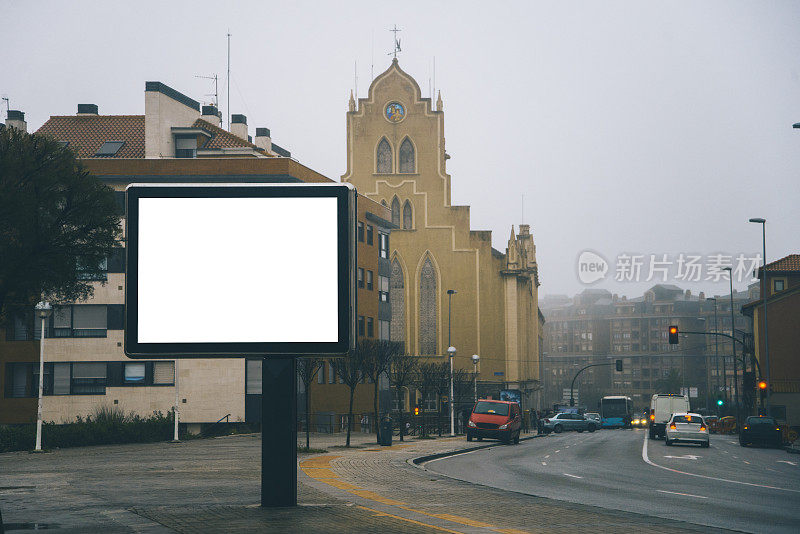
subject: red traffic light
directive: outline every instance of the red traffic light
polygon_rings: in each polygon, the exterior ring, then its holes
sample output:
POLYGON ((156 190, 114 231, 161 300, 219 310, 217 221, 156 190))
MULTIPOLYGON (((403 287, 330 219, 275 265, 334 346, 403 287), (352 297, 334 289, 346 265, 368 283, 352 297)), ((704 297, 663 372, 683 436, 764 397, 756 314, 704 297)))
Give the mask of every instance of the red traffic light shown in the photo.
POLYGON ((674 325, 670 325, 668 331, 669 335, 668 336, 669 344, 678 344, 679 341, 678 326, 674 325))
POLYGON ((676 334, 678 333, 678 329, 677 326, 671 326, 669 329, 669 333, 672 334, 676 334))
POLYGON ((757 385, 760 390, 766 390, 768 386, 767 382, 764 380, 760 380, 757 385))
POLYGON ((414 415, 417 416, 419 415, 420 411, 419 407, 414 407, 414 415))

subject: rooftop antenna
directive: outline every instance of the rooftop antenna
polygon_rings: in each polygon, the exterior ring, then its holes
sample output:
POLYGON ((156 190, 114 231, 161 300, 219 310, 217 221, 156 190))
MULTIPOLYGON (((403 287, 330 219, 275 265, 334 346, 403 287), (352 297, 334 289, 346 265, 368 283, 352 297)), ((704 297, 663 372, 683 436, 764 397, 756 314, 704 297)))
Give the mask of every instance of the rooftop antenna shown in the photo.
POLYGON ((231 36, 230 31, 228 28, 227 39, 227 121, 228 131, 231 131, 230 124, 231 117, 230 110, 230 47, 230 40, 231 36))
POLYGON ((524 224, 524 193, 520 196, 522 197, 521 204, 521 223, 524 224))
POLYGON ((6 102, 7 108, 7 114, 9 110, 10 112, 10 101, 8 97, 4 96, 3 95, 2 100, 6 102))
MULTIPOLYGON (((212 102, 213 106, 218 109, 219 105, 218 100, 218 76, 219 75, 215 74, 212 76, 195 75, 194 77, 204 79, 213 80, 215 85, 213 94, 204 94, 204 96, 213 96, 214 98, 212 102)), ((221 117, 220 119, 220 126, 221 124, 221 117)))
POLYGON ((394 59, 398 58, 397 57, 397 53, 401 51, 400 41, 397 37, 397 32, 400 32, 401 30, 397 28, 396 23, 393 29, 388 30, 394 33, 394 47, 393 51, 388 53, 387 55, 393 55, 394 59))
POLYGON ((354 61, 354 81, 355 95, 356 101, 358 98, 358 87, 357 66, 357 61, 354 61))
POLYGON ((435 55, 433 58, 433 94, 435 94, 436 90, 436 66, 435 55))
POLYGON ((372 31, 372 40, 371 59, 371 81, 374 80, 374 28, 372 31))

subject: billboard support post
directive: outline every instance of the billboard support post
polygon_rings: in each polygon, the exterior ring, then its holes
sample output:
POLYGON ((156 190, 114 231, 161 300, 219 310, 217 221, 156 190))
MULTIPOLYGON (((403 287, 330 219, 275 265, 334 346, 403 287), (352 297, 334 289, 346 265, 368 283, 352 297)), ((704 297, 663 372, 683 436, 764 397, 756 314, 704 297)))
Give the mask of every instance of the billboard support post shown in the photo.
POLYGON ((263 358, 262 367, 262 411, 261 507, 288 507, 297 505, 297 434, 296 411, 297 400, 296 359, 290 356, 272 356, 263 358))

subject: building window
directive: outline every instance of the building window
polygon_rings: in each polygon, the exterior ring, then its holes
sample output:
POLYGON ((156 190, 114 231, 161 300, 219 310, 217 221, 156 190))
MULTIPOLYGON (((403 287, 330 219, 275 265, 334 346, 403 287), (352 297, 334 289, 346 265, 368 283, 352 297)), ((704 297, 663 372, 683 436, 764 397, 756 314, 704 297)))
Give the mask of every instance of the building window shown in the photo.
POLYGON ((402 388, 398 390, 396 387, 392 394, 392 411, 405 411, 405 402, 406 390, 402 388))
POLYGON ((317 383, 320 384, 324 384, 325 382, 324 373, 325 375, 325 366, 324 362, 320 362, 320 367, 317 373, 317 383))
POLYGON ((376 157, 376 169, 377 173, 382 173, 384 174, 392 172, 392 150, 386 138, 382 138, 378 146, 376 157))
POLYGON ((197 146, 197 137, 175 137, 175 158, 196 158, 197 146))
MULTIPOLYGON (((72 384, 71 393, 74 395, 86 394, 95 395, 105 395, 107 363, 103 362, 81 362, 72 364, 72 384)), ((143 368, 145 363, 138 363, 143 368)))
POLYGON ((367 337, 371 337, 370 338, 374 337, 374 320, 372 317, 368 317, 367 320, 367 337))
POLYGON ((389 302, 389 277, 379 276, 379 302, 389 302))
POLYGON ((393 326, 391 333, 391 340, 401 342, 405 341, 405 326, 404 277, 402 268, 396 258, 392 263, 392 267, 390 280, 391 294, 391 322, 393 326))
POLYGON ((391 217, 393 225, 400 228, 401 220, 401 212, 400 203, 397 197, 394 197, 392 201, 391 210, 391 217))
POLYGON ((104 257, 93 269, 88 262, 79 260, 77 263, 77 278, 80 280, 95 281, 103 281, 107 280, 108 264, 108 258, 104 257))
POLYGON ((357 270, 357 282, 358 288, 364 288, 364 269, 360 267, 357 270))
POLYGON ((332 362, 328 362, 328 383, 330 384, 334 384, 335 382, 335 369, 332 362))
POLYGON ((363 316, 358 316, 358 335, 360 336, 364 336, 365 334, 365 317, 363 316))
POLYGON ((379 320, 379 340, 390 340, 390 321, 379 320))
POLYGON ((424 411, 431 412, 437 411, 437 405, 438 407, 436 395, 432 392, 428 392, 428 393, 424 395, 424 411))
POLYGON ((779 280, 774 280, 773 283, 773 292, 777 292, 782 291, 785 289, 785 281, 781 279, 779 280))
POLYGON ((437 286, 436 273, 430 257, 426 257, 420 275, 419 329, 420 328, 419 338, 420 348, 420 354, 425 355, 431 355, 436 354, 437 344, 437 286))
POLYGON ((371 225, 367 224, 366 227, 366 243, 369 245, 373 245, 374 227, 371 225))
POLYGON ((146 374, 145 371, 145 363, 136 362, 138 363, 124 363, 124 370, 123 379, 125 384, 144 384, 146 374))
POLYGON ((246 359, 246 394, 262 394, 262 359, 246 359))
POLYGON ((374 276, 373 271, 367 269, 366 274, 366 289, 371 291, 372 289, 373 291, 374 276))
POLYGON ((379 233, 379 250, 381 258, 388 259, 389 255, 389 234, 379 233))
MULTIPOLYGON (((175 371, 174 361, 159 361, 153 363, 153 385, 174 385, 175 371)), ((262 360, 249 360, 252 361, 256 361, 260 364, 262 360)))
POLYGON ((412 229, 413 223, 412 208, 410 203, 407 199, 403 208, 403 229, 412 229))
POLYGON ((413 145, 409 138, 406 138, 401 145, 399 152, 399 173, 415 173, 415 153, 413 145))
POLYGON ((364 242, 365 238, 364 231, 364 223, 360 221, 357 224, 357 238, 359 242, 364 242))

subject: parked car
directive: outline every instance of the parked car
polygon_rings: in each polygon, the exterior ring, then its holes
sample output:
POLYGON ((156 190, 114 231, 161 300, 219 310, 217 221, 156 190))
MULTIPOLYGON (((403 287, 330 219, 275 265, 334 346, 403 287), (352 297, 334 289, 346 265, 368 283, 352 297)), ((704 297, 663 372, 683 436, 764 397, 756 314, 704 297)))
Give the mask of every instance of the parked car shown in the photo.
POLYGON ((498 439, 507 444, 511 442, 519 443, 522 421, 519 403, 512 401, 486 400, 479 400, 474 406, 468 421, 466 435, 467 441, 472 441, 475 437, 480 442, 484 437, 498 439))
POLYGON ((597 430, 598 429, 602 427, 601 423, 602 421, 601 417, 599 413, 589 412, 591 413, 585 413, 584 415, 587 419, 595 422, 597 430))
POLYGON ((593 432, 599 427, 595 421, 588 419, 583 415, 575 413, 560 413, 543 420, 543 425, 546 432, 551 432, 560 433, 564 431, 573 430, 580 432, 586 431, 593 432))
POLYGON ((710 415, 708 416, 704 416, 705 421, 708 427, 710 433, 717 433, 719 428, 719 420, 718 416, 710 415))
POLYGON ((665 433, 665 445, 670 446, 677 442, 682 442, 697 443, 702 447, 706 448, 710 446, 710 442, 708 428, 702 416, 695 413, 677 413, 672 415, 666 426, 665 433))
POLYGON ((781 447, 783 442, 782 432, 780 427, 777 423, 774 418, 762 416, 749 416, 745 421, 740 432, 739 437, 740 445, 744 447, 748 445, 757 443, 777 447, 781 447))

